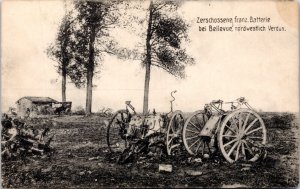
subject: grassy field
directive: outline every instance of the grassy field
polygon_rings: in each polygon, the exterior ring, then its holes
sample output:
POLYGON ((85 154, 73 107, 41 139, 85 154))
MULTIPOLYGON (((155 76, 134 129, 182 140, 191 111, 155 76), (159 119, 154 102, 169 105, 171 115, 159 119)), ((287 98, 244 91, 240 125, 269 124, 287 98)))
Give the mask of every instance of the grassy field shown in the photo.
POLYGON ((48 157, 29 157, 26 162, 19 160, 2 162, 2 184, 4 188, 81 188, 85 187, 92 188, 115 187, 225 187, 237 186, 258 187, 296 187, 299 182, 299 176, 298 172, 299 168, 298 150, 299 136, 299 119, 295 114, 289 113, 260 113, 266 125, 268 133, 268 154, 265 160, 255 163, 250 168, 246 168, 242 163, 229 164, 221 157, 217 157, 198 163, 190 163, 187 161, 188 157, 180 160, 177 158, 164 160, 152 158, 123 165, 116 164, 116 157, 109 155, 106 143, 106 126, 104 122, 107 118, 102 118, 98 116, 85 117, 81 116, 70 116, 41 118, 32 120, 27 123, 39 128, 50 127, 55 136, 52 146, 55 150, 52 156, 48 157), (173 171, 170 173, 159 173, 158 170, 159 163, 169 163, 173 165, 173 171), (186 170, 194 170, 201 171, 203 175, 197 176, 191 176, 186 174, 186 170), (49 118, 54 124, 50 125, 49 118))

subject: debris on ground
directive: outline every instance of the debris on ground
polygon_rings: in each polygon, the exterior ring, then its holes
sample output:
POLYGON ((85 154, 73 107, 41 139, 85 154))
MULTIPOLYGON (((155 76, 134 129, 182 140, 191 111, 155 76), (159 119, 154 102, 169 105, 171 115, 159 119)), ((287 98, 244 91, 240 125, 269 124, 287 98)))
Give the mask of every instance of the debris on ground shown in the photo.
POLYGON ((245 185, 236 183, 236 184, 225 185, 224 183, 222 186, 222 188, 244 188, 248 187, 245 185))
POLYGON ((172 172, 172 165, 168 164, 159 164, 159 172, 172 172))
POLYGON ((194 159, 194 162, 199 163, 203 162, 202 161, 202 159, 201 158, 198 158, 194 159))
POLYGON ((96 157, 94 157, 88 158, 89 161, 93 160, 97 160, 101 157, 98 156, 96 157))
POLYGON ((201 171, 190 170, 186 170, 185 172, 187 175, 194 176, 199 176, 203 174, 201 171))
POLYGON ((246 171, 250 170, 250 167, 245 167, 240 170, 242 171, 246 171))
POLYGON ((244 167, 251 167, 253 165, 249 164, 243 163, 241 165, 244 167))
POLYGON ((246 164, 244 163, 240 165, 242 166, 241 171, 247 171, 251 169, 252 165, 250 164, 246 164))
POLYGON ((81 171, 83 172, 79 172, 79 175, 83 176, 85 173, 85 171, 81 171))
POLYGON ((17 119, 18 118, 13 119, 6 114, 3 114, 1 120, 2 129, 1 136, 1 147, 2 145, 1 156, 5 159, 10 159, 14 157, 25 157, 30 154, 35 155, 40 155, 43 157, 45 152, 51 152, 50 144, 54 136, 47 137, 50 130, 51 129, 47 128, 42 131, 34 128, 28 125, 24 121, 17 119))
MULTIPOLYGON (((154 133, 134 142, 131 142, 127 148, 118 156, 117 161, 119 164, 123 164, 130 163, 138 161, 141 157, 145 156, 150 157, 157 157, 161 159, 162 158, 167 154, 165 147, 163 135, 160 133, 154 133)), ((118 143, 115 145, 118 146, 118 143)))
POLYGON ((210 158, 209 154, 205 154, 202 156, 206 159, 210 158))
POLYGON ((52 166, 49 167, 45 169, 42 169, 41 172, 44 173, 50 173, 48 172, 52 171, 52 166))
POLYGON ((193 164, 195 165, 198 164, 196 165, 201 164, 203 163, 202 158, 198 157, 188 157, 186 161, 188 164, 193 164))
POLYGON ((28 121, 26 123, 37 126, 36 128, 42 129, 47 127, 51 128, 51 132, 55 131, 56 135, 55 140, 51 144, 56 150, 52 157, 45 160, 38 155, 37 158, 26 165, 19 159, 16 161, 2 161, 2 170, 3 188, 83 188, 88 186, 95 188, 107 188, 115 186, 121 188, 139 187, 166 188, 181 188, 185 187, 194 188, 200 186, 204 188, 239 187, 243 186, 251 188, 255 187, 259 182, 259 186, 265 188, 294 186, 298 185, 298 148, 297 141, 293 137, 299 133, 299 127, 293 132, 289 129, 280 129, 280 133, 274 132, 279 129, 275 126, 270 129, 271 136, 269 142, 272 146, 268 152, 268 157, 264 161, 252 163, 241 161, 234 164, 228 164, 221 154, 213 154, 209 160, 202 157, 202 163, 187 163, 188 158, 194 159, 199 158, 184 153, 181 157, 177 156, 168 157, 163 160, 158 157, 148 157, 148 154, 141 154, 138 160, 139 164, 134 162, 129 166, 116 164, 116 159, 120 153, 103 153, 104 150, 108 150, 106 143, 106 132, 100 129, 103 121, 94 122, 90 122, 91 119, 97 120, 95 116, 91 118, 89 117, 68 116, 56 118, 51 122, 56 121, 56 127, 42 122, 53 118, 43 117, 28 121), (158 172, 159 164, 172 164, 172 173, 167 172, 163 173, 158 172), (186 170, 192 170, 204 172, 199 176, 191 176, 185 173, 186 170), (241 171, 243 163, 252 165, 250 171, 241 171), (83 145, 79 148, 79 145, 88 139, 94 144, 87 147, 83 145), (88 158, 100 156, 99 160, 88 161, 88 158), (78 173, 85 170, 85 174, 81 177, 78 173), (53 165, 51 172, 46 169, 51 165, 53 165), (278 150, 279 147, 285 148, 285 150, 278 150), (220 160, 220 165, 214 162, 220 160), (297 165, 293 169, 292 165, 297 165), (287 149, 289 153, 284 152, 287 149), (69 158, 69 153, 72 158, 69 158))

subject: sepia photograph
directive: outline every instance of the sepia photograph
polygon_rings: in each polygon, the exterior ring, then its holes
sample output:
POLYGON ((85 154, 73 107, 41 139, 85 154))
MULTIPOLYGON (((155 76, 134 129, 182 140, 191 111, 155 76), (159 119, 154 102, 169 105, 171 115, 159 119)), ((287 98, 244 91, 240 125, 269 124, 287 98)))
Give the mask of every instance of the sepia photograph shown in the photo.
POLYGON ((299 10, 297 1, 264 0, 260 1, 164 0, 2 0, 1 5, 1 188, 295 188, 299 187, 299 10))

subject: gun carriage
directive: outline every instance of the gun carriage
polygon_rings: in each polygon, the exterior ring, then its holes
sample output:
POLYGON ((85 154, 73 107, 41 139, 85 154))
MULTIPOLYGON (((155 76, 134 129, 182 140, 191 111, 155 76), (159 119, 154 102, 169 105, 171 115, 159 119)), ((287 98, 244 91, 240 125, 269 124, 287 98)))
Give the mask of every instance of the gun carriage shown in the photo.
POLYGON ((120 159, 126 160, 134 154, 142 152, 148 152, 152 146, 159 146, 164 150, 167 155, 176 155, 184 149, 192 156, 208 157, 220 151, 224 157, 228 162, 232 163, 239 160, 255 162, 264 154, 264 147, 266 144, 266 129, 263 120, 259 115, 247 102, 243 97, 231 102, 224 102, 221 100, 216 100, 205 105, 203 110, 196 111, 189 116, 185 122, 183 113, 179 110, 173 111, 173 102, 175 99, 172 94, 177 91, 173 91, 170 95, 174 98, 171 101, 171 109, 169 113, 161 114, 157 114, 154 109, 153 114, 141 115, 137 114, 134 107, 130 103, 130 101, 126 101, 126 109, 120 110, 116 112, 110 121, 107 128, 107 142, 110 152, 117 152, 127 154, 120 159), (227 104, 231 105, 229 110, 225 111, 222 106, 227 104))
POLYGON ((249 105, 244 97, 241 97, 234 101, 230 102, 224 102, 221 100, 216 100, 205 105, 204 110, 197 111, 187 118, 183 130, 183 140, 186 150, 192 155, 204 156, 206 154, 211 155, 219 150, 227 161, 231 163, 235 162, 239 160, 253 162, 257 160, 265 153, 264 146, 266 145, 267 133, 265 125, 262 119, 256 111, 249 105), (222 109, 224 104, 231 104, 230 110, 226 111, 222 109))
POLYGON ((169 156, 176 153, 180 150, 180 146, 183 146, 182 139, 182 130, 184 125, 184 121, 183 114, 180 110, 173 111, 173 104, 172 104, 175 99, 173 95, 176 91, 172 91, 170 95, 174 98, 170 101, 171 105, 171 109, 169 113, 161 114, 156 113, 154 109, 153 114, 141 115, 136 113, 135 109, 130 103, 130 101, 125 101, 126 109, 120 110, 115 113, 109 123, 107 129, 107 142, 110 152, 128 152, 127 155, 128 157, 121 159, 128 159, 132 154, 136 154, 142 152, 148 152, 151 147, 160 147, 161 151, 160 153, 166 152, 169 156))

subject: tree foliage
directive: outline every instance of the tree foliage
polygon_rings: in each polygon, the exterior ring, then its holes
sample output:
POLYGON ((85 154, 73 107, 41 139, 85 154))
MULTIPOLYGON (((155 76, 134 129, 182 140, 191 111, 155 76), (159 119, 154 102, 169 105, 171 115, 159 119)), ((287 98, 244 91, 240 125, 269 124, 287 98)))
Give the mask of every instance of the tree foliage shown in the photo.
POLYGON ((71 66, 70 77, 77 87, 81 87, 86 85, 87 90, 86 97, 86 114, 91 114, 93 79, 94 75, 100 71, 99 66, 101 69, 101 62, 102 62, 104 53, 110 52, 109 50, 114 40, 110 35, 110 29, 114 27, 118 20, 117 9, 117 1, 76 1, 74 5, 74 10, 75 28, 74 33, 75 37, 74 52, 74 60, 71 66))
POLYGON ((110 45, 113 43, 114 39, 110 37, 109 30, 116 24, 118 19, 117 12, 116 2, 112 1, 76 1, 74 7, 76 28, 74 32, 75 40, 74 60, 71 66, 70 77, 77 87, 84 87, 87 81, 86 77, 88 69, 94 74, 101 70, 96 68, 101 65, 101 61, 104 53, 110 53, 110 45))
POLYGON ((68 74, 69 68, 69 66, 73 57, 73 53, 74 39, 74 27, 72 17, 72 12, 68 12, 63 18, 59 27, 59 29, 54 43, 50 44, 50 45, 47 50, 47 55, 52 59, 58 63, 57 70, 58 73, 62 75, 65 70, 68 74))
POLYGON ((50 45, 47 50, 47 55, 59 64, 55 67, 57 67, 57 71, 62 77, 62 102, 66 101, 66 79, 68 74, 70 70, 70 64, 73 58, 74 34, 74 27, 72 17, 72 12, 68 12, 63 18, 59 28, 58 33, 56 37, 55 42, 50 45))
POLYGON ((185 78, 185 67, 188 65, 194 64, 194 59, 189 56, 186 52, 186 50, 182 44, 184 41, 188 41, 187 33, 188 25, 184 21, 177 13, 178 8, 181 4, 176 1, 155 1, 151 0, 149 6, 147 10, 147 17, 143 20, 138 20, 141 22, 146 22, 146 32, 141 35, 145 37, 145 47, 143 59, 142 64, 145 68, 146 71, 145 76, 144 95, 143 114, 148 114, 148 108, 149 92, 150 84, 151 66, 155 66, 164 70, 170 74, 176 77, 181 78, 185 78))
POLYGON ((125 20, 124 24, 125 28, 129 29, 135 35, 140 37, 143 41, 138 44, 136 49, 122 52, 120 58, 136 59, 140 58, 142 65, 145 69, 144 102, 143 109, 143 113, 147 115, 148 109, 149 89, 150 85, 151 67, 155 66, 162 69, 177 78, 186 78, 185 70, 186 66, 194 64, 194 59, 188 55, 184 43, 189 41, 188 36, 188 25, 177 12, 183 1, 157 0, 150 0, 146 9, 144 5, 148 1, 132 1, 128 3, 126 8, 134 10, 134 14, 125 14, 122 19, 125 20), (140 48, 143 52, 137 53, 140 48))
POLYGON ((161 68, 176 77, 185 78, 185 66, 194 64, 194 59, 189 56, 186 52, 186 49, 182 45, 183 41, 188 41, 187 30, 188 30, 188 26, 182 18, 176 14, 176 10, 178 9, 179 5, 176 1, 155 1, 149 8, 149 15, 152 11, 153 16, 150 24, 148 29, 150 29, 149 33, 150 37, 150 54, 151 60, 150 64, 157 67, 161 68))

